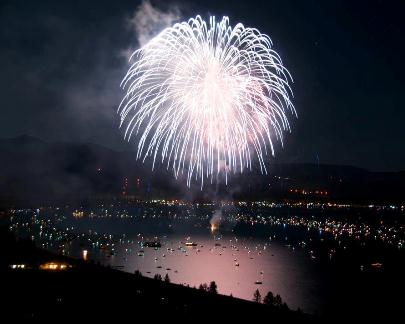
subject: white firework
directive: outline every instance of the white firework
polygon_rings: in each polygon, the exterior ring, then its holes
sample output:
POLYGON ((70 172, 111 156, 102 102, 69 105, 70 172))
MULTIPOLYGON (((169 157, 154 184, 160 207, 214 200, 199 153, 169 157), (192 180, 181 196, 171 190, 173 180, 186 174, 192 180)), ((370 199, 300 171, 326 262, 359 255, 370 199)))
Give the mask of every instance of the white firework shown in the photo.
POLYGON ((217 23, 214 17, 210 17, 209 25, 199 16, 165 29, 141 48, 133 53, 130 60, 132 64, 121 84, 126 93, 118 109, 121 119, 121 126, 126 125, 125 138, 129 140, 134 135, 137 141, 137 158, 145 161, 149 156, 153 161, 152 170, 157 160, 172 168, 176 177, 181 173, 187 172, 187 183, 189 187, 192 178, 200 179, 202 187, 206 178, 213 182, 222 172, 228 179, 228 174, 239 172, 252 168, 252 161, 257 161, 263 174, 267 173, 265 156, 270 153, 274 156, 274 140, 283 143, 283 131, 291 131, 287 116, 287 110, 296 115, 292 101, 291 76, 279 56, 272 48, 271 39, 254 28, 248 28, 241 24, 231 27, 227 16, 217 23))

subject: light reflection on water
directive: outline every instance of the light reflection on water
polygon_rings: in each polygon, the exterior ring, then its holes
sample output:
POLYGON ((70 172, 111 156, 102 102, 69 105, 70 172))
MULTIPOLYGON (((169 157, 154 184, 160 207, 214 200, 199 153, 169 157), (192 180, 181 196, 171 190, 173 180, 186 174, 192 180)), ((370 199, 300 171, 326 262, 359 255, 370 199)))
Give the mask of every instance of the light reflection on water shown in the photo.
MULTIPOLYGON (((63 229, 69 230, 69 235, 73 235, 73 240, 63 245, 63 253, 73 257, 99 261, 103 264, 131 273, 138 269, 144 276, 153 277, 156 273, 164 277, 167 272, 172 282, 197 287, 203 283, 216 282, 219 293, 245 299, 252 300, 254 291, 258 288, 263 298, 270 291, 281 296, 290 308, 295 309, 299 308, 308 313, 322 313, 328 303, 324 285, 329 279, 323 276, 328 273, 324 263, 311 259, 308 250, 294 243, 295 249, 286 246, 295 235, 291 228, 284 226, 266 227, 264 232, 255 238, 251 238, 247 232, 241 231, 236 238, 234 232, 234 224, 230 223, 221 224, 219 231, 209 226, 208 221, 202 221, 197 218, 177 220, 144 218, 140 219, 100 219, 82 218, 78 219, 67 217, 50 226, 55 237, 51 240, 43 238, 45 242, 53 243, 46 247, 61 254, 60 243, 55 236, 59 235, 54 226, 63 229), (157 239, 163 245, 158 249, 142 247, 137 242, 157 239), (188 247, 183 243, 188 240, 198 244, 194 247, 188 247), (278 237, 270 242, 269 236, 278 237), (114 255, 109 255, 114 248, 114 255), (141 257, 137 254, 142 250, 141 257)), ((304 229, 303 235, 311 239, 311 234, 304 229)), ((48 215, 43 215, 44 220, 48 215)), ((34 233, 29 231, 29 236, 34 233)), ((316 236, 322 235, 316 232, 316 236)))
POLYGON ((315 263, 302 251, 291 249, 278 242, 271 242, 261 239, 236 238, 231 236, 215 236, 208 234, 194 234, 189 240, 199 244, 194 247, 185 247, 186 237, 178 234, 172 234, 159 239, 163 246, 158 250, 146 247, 142 248, 136 243, 138 238, 134 236, 134 244, 126 245, 116 245, 116 254, 108 258, 103 255, 92 255, 103 263, 127 272, 141 271, 143 275, 151 277, 158 273, 163 276, 168 273, 171 281, 197 287, 202 283, 208 283, 214 280, 217 284, 219 293, 250 300, 253 298, 254 291, 258 288, 263 298, 268 291, 280 295, 290 308, 295 309, 300 308, 307 312, 321 311, 321 295, 320 291, 321 283, 315 263), (140 250, 144 251, 143 256, 137 255, 140 250), (256 285, 256 280, 263 283, 256 285))

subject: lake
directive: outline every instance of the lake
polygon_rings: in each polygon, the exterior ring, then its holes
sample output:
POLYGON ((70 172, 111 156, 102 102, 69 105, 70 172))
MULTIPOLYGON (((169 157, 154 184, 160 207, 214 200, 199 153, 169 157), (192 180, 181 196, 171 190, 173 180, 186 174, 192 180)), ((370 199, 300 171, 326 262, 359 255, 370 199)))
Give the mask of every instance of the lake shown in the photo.
POLYGON ((39 246, 77 258, 83 258, 83 250, 87 251, 87 259, 133 274, 138 269, 144 276, 153 277, 158 273, 163 277, 168 274, 171 282, 196 287, 204 283, 216 282, 219 293, 245 299, 252 300, 254 291, 259 288, 262 298, 270 291, 274 294, 279 294, 291 309, 300 309, 308 313, 336 313, 343 307, 360 312, 378 299, 372 298, 373 294, 382 295, 396 293, 403 284, 404 256, 402 246, 403 226, 394 219, 396 226, 375 221, 365 226, 358 216, 345 218, 341 215, 333 215, 327 211, 317 218, 312 210, 310 215, 305 211, 295 212, 289 221, 290 210, 279 211, 280 215, 272 216, 275 210, 253 211, 258 217, 242 217, 239 210, 224 216, 219 228, 213 231, 210 227, 213 212, 196 213, 187 208, 180 212, 175 212, 158 207, 136 209, 124 212, 120 209, 103 207, 99 212, 86 211, 78 217, 72 217, 72 209, 58 209, 20 211, 12 218, 13 230, 19 235, 29 235, 39 246), (160 248, 144 246, 146 242, 159 242, 160 248), (326 226, 335 230, 326 233, 326 226), (322 219, 328 219, 325 226, 322 219), (186 246, 187 241, 194 246, 186 246))

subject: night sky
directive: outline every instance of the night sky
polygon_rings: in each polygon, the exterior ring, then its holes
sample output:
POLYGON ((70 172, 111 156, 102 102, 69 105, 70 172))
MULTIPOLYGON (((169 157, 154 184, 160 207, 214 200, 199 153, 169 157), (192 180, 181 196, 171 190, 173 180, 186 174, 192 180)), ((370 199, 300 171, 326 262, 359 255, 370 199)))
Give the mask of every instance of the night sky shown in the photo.
MULTIPOLYGON (((206 18, 210 15, 229 16, 232 24, 239 22, 258 29, 272 38, 274 47, 293 76, 294 101, 299 118, 294 120, 291 115, 292 133, 286 137, 285 148, 277 150, 276 162, 312 162, 352 165, 375 170, 405 170, 405 108, 404 89, 405 71, 403 59, 405 55, 405 1, 236 1, 152 1, 153 7, 169 21, 176 18, 182 20, 199 14, 206 18)), ((117 107, 123 94, 118 86, 127 69, 127 53, 139 47, 134 16, 140 9, 140 1, 13 1, 0 2, 0 64, 1 112, 0 137, 12 137, 27 133, 51 141, 83 141, 99 144, 116 149, 134 149, 134 143, 125 145, 118 127, 117 107)))

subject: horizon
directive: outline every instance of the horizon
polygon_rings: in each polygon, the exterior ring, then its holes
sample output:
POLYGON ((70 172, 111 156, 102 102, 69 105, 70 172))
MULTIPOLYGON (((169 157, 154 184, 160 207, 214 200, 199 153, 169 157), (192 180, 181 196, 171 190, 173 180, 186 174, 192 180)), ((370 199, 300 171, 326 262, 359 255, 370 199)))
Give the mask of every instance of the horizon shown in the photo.
MULTIPOLYGON (((10 137, 0 137, 0 140, 11 140, 21 138, 29 138, 36 139, 42 141, 46 143, 55 143, 68 144, 66 143, 75 144, 81 144, 96 145, 115 152, 130 152, 135 154, 136 149, 134 148, 131 149, 131 145, 128 143, 127 147, 117 148, 110 147, 102 144, 85 141, 75 140, 51 140, 42 138, 38 136, 34 136, 29 134, 24 133, 22 134, 10 137)), ((280 165, 284 164, 289 165, 314 165, 336 167, 345 167, 359 169, 369 172, 374 173, 398 173, 405 172, 405 167, 400 169, 392 170, 375 170, 362 166, 346 164, 321 163, 305 161, 301 162, 290 162, 281 161, 277 162, 273 162, 270 166, 271 170, 271 165, 280 165)), ((247 169, 243 173, 248 173, 252 171, 247 169)))

